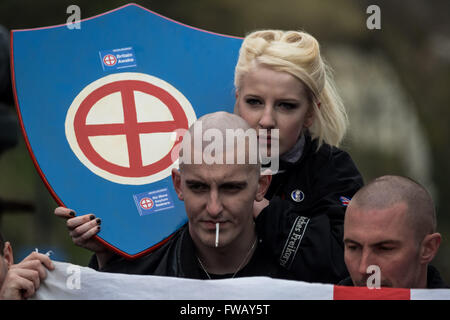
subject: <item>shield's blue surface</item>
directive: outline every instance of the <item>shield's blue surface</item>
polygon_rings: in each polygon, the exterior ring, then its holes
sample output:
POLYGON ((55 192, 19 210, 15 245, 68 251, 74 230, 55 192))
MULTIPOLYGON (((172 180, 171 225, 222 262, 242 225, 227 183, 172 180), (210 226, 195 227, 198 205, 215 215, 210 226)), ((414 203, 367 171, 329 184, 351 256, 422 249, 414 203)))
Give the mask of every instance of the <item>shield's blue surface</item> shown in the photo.
MULTIPOLYGON (((173 188, 170 175, 150 183, 145 180, 146 173, 138 170, 129 173, 125 168, 134 166, 132 158, 141 151, 151 158, 153 152, 151 135, 135 134, 134 144, 126 126, 119 125, 127 120, 129 109, 132 115, 139 117, 137 97, 132 87, 143 79, 156 79, 141 96, 149 93, 162 101, 156 110, 163 110, 169 104, 154 87, 161 87, 171 94, 167 86, 172 87, 189 101, 196 115, 184 118, 179 108, 177 112, 183 119, 171 123, 170 129, 147 128, 147 133, 159 130, 166 132, 192 121, 204 114, 219 110, 233 111, 234 102, 233 75, 241 39, 198 30, 165 18, 137 5, 131 4, 81 22, 81 29, 69 29, 66 25, 28 30, 16 30, 12 32, 13 74, 17 105, 26 140, 36 166, 52 194, 60 204, 73 209, 79 214, 93 213, 103 220, 99 239, 125 257, 137 257, 151 250, 169 236, 187 221, 183 203, 179 201, 173 188), (108 101, 98 102, 114 92, 125 103, 126 92, 134 92, 135 105, 127 109, 108 111, 108 101), (108 155, 116 149, 126 158, 112 161, 126 161, 112 164, 108 155), (95 163, 96 171, 87 165, 92 155, 102 159, 95 163), (105 124, 109 121, 115 125, 104 131, 101 126, 94 127, 99 121, 105 124), (114 179, 108 179, 108 168, 124 170, 114 171, 114 179), (112 81, 119 85, 107 91, 105 84, 112 81), (81 150, 70 143, 84 145, 81 150), (122 174, 128 177, 123 181, 119 178, 122 174), (133 82, 126 82, 128 74, 133 82), (129 183, 134 177, 138 183, 129 183), (84 104, 84 114, 80 102, 84 104)), ((152 107, 151 100, 143 98, 140 109, 152 107)), ((147 118, 138 122, 152 120, 147 118)))

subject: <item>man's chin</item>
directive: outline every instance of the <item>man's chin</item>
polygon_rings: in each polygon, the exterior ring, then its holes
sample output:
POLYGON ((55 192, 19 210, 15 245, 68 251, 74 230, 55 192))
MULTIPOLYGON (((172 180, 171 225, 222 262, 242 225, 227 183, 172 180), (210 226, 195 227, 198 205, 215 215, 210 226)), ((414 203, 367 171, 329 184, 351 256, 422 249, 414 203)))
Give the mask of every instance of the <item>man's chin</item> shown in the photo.
MULTIPOLYGON (((367 280, 363 280, 365 281, 358 281, 354 282, 354 286, 357 287, 378 288, 379 287, 374 284, 376 283, 367 283, 367 280)), ((382 281, 380 284, 380 288, 393 288, 394 286, 388 281, 382 281)))
POLYGON ((207 234, 205 233, 201 238, 200 240, 203 245, 203 246, 211 248, 221 248, 225 247, 228 243, 228 239, 224 236, 219 236, 218 243, 216 247, 216 241, 215 234, 207 234))

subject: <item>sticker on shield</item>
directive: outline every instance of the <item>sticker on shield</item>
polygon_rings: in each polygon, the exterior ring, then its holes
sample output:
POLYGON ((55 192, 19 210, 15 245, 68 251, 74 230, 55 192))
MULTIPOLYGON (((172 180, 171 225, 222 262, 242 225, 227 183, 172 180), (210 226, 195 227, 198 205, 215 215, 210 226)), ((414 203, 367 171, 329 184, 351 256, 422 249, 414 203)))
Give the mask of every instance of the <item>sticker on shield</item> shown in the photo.
POLYGON ((232 112, 235 102, 233 81, 235 68, 242 39, 201 30, 174 21, 134 4, 129 4, 112 11, 80 21, 80 29, 70 29, 63 25, 24 30, 13 30, 11 37, 11 65, 16 105, 26 144, 38 172, 58 204, 73 209, 77 215, 92 213, 102 219, 101 230, 95 238, 110 249, 127 258, 137 258, 159 247, 187 222, 184 204, 177 196, 172 183, 171 170, 176 169, 178 164, 176 153, 180 137, 175 134, 186 130, 197 118, 209 113, 222 110, 232 112))
POLYGON ((134 50, 132 47, 125 47, 127 48, 122 48, 110 50, 104 50, 99 52, 100 58, 102 65, 104 71, 109 71, 119 69, 129 68, 137 66, 134 50))
POLYGON ((166 210, 173 208, 173 202, 171 198, 167 188, 162 189, 149 192, 146 192, 133 196, 138 210, 140 215, 144 215, 158 212, 166 210))
POLYGON ((97 80, 86 87, 75 98, 68 111, 65 123, 65 130, 67 139, 75 155, 89 170, 103 178, 116 183, 138 185, 151 183, 163 179, 171 174, 171 170, 179 161, 172 162, 172 150, 175 146, 177 129, 188 129, 190 123, 195 120, 195 113, 189 101, 175 88, 168 83, 160 79, 149 75, 137 73, 121 73, 107 76, 97 80))

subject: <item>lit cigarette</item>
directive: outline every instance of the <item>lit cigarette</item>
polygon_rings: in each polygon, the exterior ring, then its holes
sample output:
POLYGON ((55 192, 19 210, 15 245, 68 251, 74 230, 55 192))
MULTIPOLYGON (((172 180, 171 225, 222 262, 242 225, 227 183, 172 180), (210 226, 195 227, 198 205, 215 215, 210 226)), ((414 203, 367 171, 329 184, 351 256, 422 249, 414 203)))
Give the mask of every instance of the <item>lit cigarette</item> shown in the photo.
POLYGON ((216 234, 215 243, 215 247, 218 247, 219 241, 219 223, 216 223, 216 234))

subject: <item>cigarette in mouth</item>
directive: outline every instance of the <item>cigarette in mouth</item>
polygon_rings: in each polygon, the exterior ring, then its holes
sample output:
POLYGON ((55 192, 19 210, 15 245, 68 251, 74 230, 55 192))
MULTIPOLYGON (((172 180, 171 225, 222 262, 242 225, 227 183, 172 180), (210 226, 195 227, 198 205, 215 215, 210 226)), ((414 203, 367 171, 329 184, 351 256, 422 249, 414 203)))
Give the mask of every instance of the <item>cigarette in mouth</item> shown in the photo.
POLYGON ((215 243, 215 247, 218 247, 219 241, 219 223, 216 223, 216 234, 215 243))

